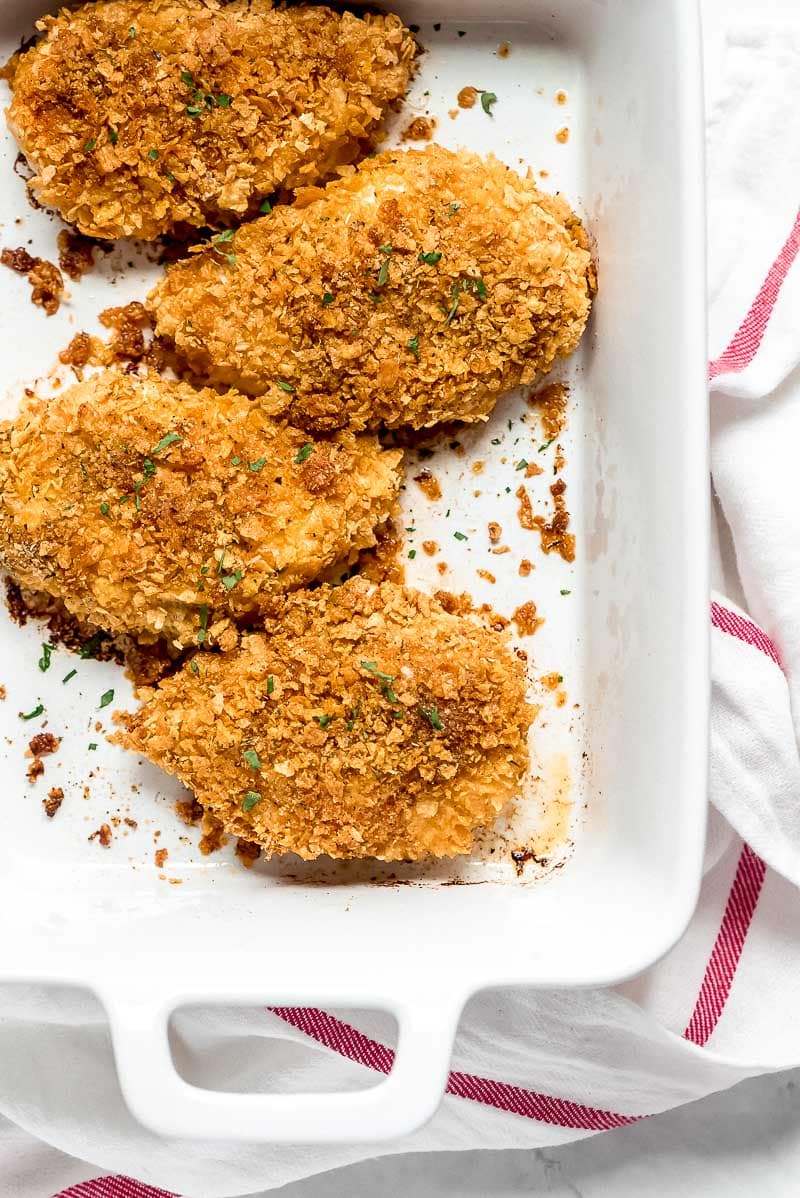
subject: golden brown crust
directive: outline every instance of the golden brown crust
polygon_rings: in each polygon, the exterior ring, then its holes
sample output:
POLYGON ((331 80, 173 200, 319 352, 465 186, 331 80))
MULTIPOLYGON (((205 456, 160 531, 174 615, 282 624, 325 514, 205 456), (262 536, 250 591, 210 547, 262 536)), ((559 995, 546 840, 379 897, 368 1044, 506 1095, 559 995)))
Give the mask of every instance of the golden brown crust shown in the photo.
POLYGON ((105 238, 136 236, 151 239, 177 226, 226 223, 256 211, 260 200, 279 188, 313 184, 356 157, 363 142, 375 130, 390 103, 405 94, 417 47, 397 16, 357 16, 316 6, 273 8, 270 0, 235 0, 226 6, 214 0, 101 0, 39 21, 44 38, 14 63, 10 81, 14 92, 7 120, 35 173, 30 185, 37 198, 88 235, 105 238))
POLYGON ((197 391, 182 383, 107 371, 75 385, 53 400, 27 399, 16 421, 0 428, 0 558, 22 585, 54 595, 76 616, 111 632, 128 632, 148 640, 164 636, 179 645, 230 639, 230 620, 263 614, 283 592, 306 584, 338 562, 352 562, 362 548, 375 544, 374 527, 388 516, 397 493, 400 452, 382 452, 372 436, 343 433, 319 442, 267 416, 261 407, 235 392, 197 391))
POLYGON ((262 846, 268 854, 294 852, 301 856, 366 857, 395 860, 468 853, 476 826, 491 824, 504 804, 516 795, 528 763, 526 736, 533 712, 525 701, 525 672, 504 638, 466 617, 447 614, 433 598, 387 582, 378 586, 357 577, 341 587, 299 593, 286 599, 280 617, 266 621, 265 632, 245 637, 239 650, 221 654, 195 654, 199 676, 187 665, 156 688, 141 690, 142 708, 122 718, 126 729, 113 738, 178 776, 195 793, 206 812, 221 820, 227 832, 262 846))
POLYGON ((149 298, 159 333, 173 339, 178 350, 199 375, 284 404, 293 421, 310 428, 428 425, 445 420, 485 420, 503 390, 531 382, 576 347, 591 307, 587 274, 591 259, 574 234, 580 226, 563 199, 545 195, 496 159, 430 146, 423 150, 385 152, 321 191, 314 189, 237 231, 233 242, 222 247, 236 252, 233 268, 213 249, 172 266, 149 298), (290 401, 276 393, 275 377, 286 378, 296 387, 290 401))

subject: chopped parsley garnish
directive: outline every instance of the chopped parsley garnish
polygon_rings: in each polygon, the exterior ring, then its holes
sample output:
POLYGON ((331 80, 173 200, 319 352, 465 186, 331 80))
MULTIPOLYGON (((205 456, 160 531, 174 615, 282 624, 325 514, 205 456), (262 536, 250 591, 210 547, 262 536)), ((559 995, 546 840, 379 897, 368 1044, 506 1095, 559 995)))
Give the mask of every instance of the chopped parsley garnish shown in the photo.
POLYGON ((62 684, 66 683, 77 674, 77 670, 73 668, 66 674, 62 680, 62 684))
POLYGON ((267 458, 263 457, 248 463, 248 468, 253 472, 258 473, 266 463, 267 458))
POLYGON ((460 202, 451 202, 449 206, 449 213, 452 215, 458 211, 461 206, 460 202))
POLYGON ((393 251, 393 246, 390 244, 386 244, 378 247, 380 252, 387 255, 391 255, 393 251))
POLYGON ((145 480, 136 480, 134 484, 134 492, 135 508, 138 513, 141 509, 140 492, 145 480))
POLYGON ((496 93, 484 91, 481 96, 481 107, 486 114, 492 116, 491 110, 497 99, 496 93))
POLYGON ((171 182, 175 182, 175 176, 171 171, 167 170, 165 173, 165 177, 171 182))
POLYGON ((155 148, 151 148, 148 152, 148 157, 150 161, 156 161, 159 156, 159 151, 155 148))
POLYGON ((231 459, 231 465, 236 466, 240 465, 242 461, 241 457, 237 456, 231 459))
POLYGON ((88 750, 91 751, 96 751, 98 747, 97 743, 93 742, 92 742, 88 744, 88 750))
POLYGON ((411 549, 408 553, 408 558, 413 560, 416 556, 416 549, 411 549))
POLYGON ((190 664, 190 668, 195 675, 199 676, 199 667, 196 661, 192 660, 190 664))
POLYGON ((314 451, 314 446, 310 443, 305 443, 298 451, 294 459, 294 464, 299 465, 303 463, 311 456, 314 451))
POLYGON ((194 81, 193 77, 191 73, 187 71, 182 71, 180 76, 182 81, 188 86, 194 86, 194 81))
POLYGON ((240 582, 243 576, 242 571, 236 570, 231 574, 223 576, 221 580, 226 591, 229 592, 240 582))
POLYGON ((198 632, 197 642, 200 646, 205 642, 207 633, 208 615, 208 608, 206 604, 202 604, 199 610, 200 624, 200 628, 198 632))
POLYGON ((209 571, 209 567, 207 565, 202 567, 200 571, 201 575, 207 575, 209 571))
POLYGON ((99 705, 99 709, 102 709, 109 705, 113 701, 115 692, 114 689, 106 690, 101 697, 99 705))
POLYGON ((27 721, 42 715, 45 709, 43 703, 38 703, 36 707, 30 713, 19 713, 19 717, 23 720, 27 721))
POLYGON ((482 278, 476 278, 470 280, 471 289, 475 291, 481 299, 486 300, 488 293, 485 284, 482 278))
POLYGON ((168 432, 150 452, 150 457, 154 457, 173 444, 182 440, 181 436, 174 432, 168 432))
POLYGON ((118 141, 118 131, 114 126, 110 125, 108 127, 108 134, 109 140, 112 145, 116 145, 118 141))
POLYGON ((560 593, 562 596, 566 596, 571 594, 571 590, 567 589, 562 589, 561 588, 560 593))
POLYGON ((92 152, 95 148, 97 143, 95 137, 86 141, 85 146, 85 150, 88 152, 92 152))
POLYGON ((260 802, 261 798, 260 793, 252 791, 248 790, 242 803, 242 808, 243 812, 248 812, 260 802))
POLYGON ((107 638, 107 634, 99 630, 89 638, 79 649, 79 655, 81 659, 87 659, 95 657, 100 647, 102 640, 107 638))
POLYGON ((393 688, 394 675, 385 674, 379 670, 375 662, 361 660, 359 664, 366 670, 382 681, 382 693, 389 701, 394 703, 399 702, 395 694, 393 688))
POLYGON ((225 93, 220 93, 215 97, 216 103, 219 107, 227 108, 230 107, 231 101, 230 95, 225 93))
POLYGON ((259 210, 262 214, 267 214, 271 213, 272 209, 272 205, 269 199, 267 198, 262 201, 260 205, 259 210))
POLYGON ((42 654, 38 662, 39 671, 45 672, 50 668, 52 651, 53 647, 49 644, 45 643, 42 646, 42 654))
POLYGON ((211 247, 213 252, 225 259, 230 267, 234 267, 236 263, 236 254, 226 252, 218 247, 229 244, 234 240, 237 230, 235 229, 226 229, 211 238, 211 247))
POLYGON ((134 39, 136 36, 136 30, 134 26, 130 27, 129 26, 128 35, 130 39, 134 39))
POLYGON ((444 731, 444 726, 439 715, 438 708, 434 706, 427 708, 420 706, 418 709, 419 714, 428 721, 433 728, 438 731, 444 731))
POLYGON ((563 683, 564 679, 563 675, 559 674, 558 677, 558 682, 559 684, 563 683))
POLYGON ((156 472, 156 467, 154 462, 149 458, 145 458, 143 464, 143 475, 145 480, 152 478, 156 472))
POLYGON ((319 723, 320 728, 323 729, 327 728, 328 724, 336 717, 331 716, 327 714, 322 714, 324 715, 312 717, 319 723))
POLYGON ((295 387, 289 383, 283 380, 276 380, 277 385, 283 390, 290 393, 295 393, 295 387))
POLYGON ((458 309, 459 303, 459 296, 460 290, 459 283, 457 280, 453 285, 451 295, 451 306, 449 311, 446 316, 445 322, 445 327, 449 326, 458 309))
POLYGON ((384 246, 379 248, 386 256, 381 264, 377 278, 377 286, 382 287, 388 282, 389 270, 390 256, 392 252, 392 247, 388 247, 384 246))
POLYGON ((543 453, 553 442, 556 438, 552 438, 540 446, 538 450, 539 453, 543 453))
POLYGON ((267 679, 267 694, 270 695, 274 692, 274 677, 270 674, 267 679))
POLYGON ((407 347, 412 353, 417 360, 419 360, 419 338, 417 334, 407 341, 407 347))
MULTIPOLYGON (((368 296, 373 302, 377 304, 382 302, 382 297, 378 294, 374 292, 370 292, 368 296)), ((353 330, 354 335, 358 330, 353 330)))
POLYGON ((186 112, 188 116, 195 117, 199 116, 202 112, 204 108, 194 105, 188 105, 186 108, 186 112))
POLYGON ((501 439, 499 438, 494 438, 490 441, 492 445, 500 445, 501 443, 501 439))
POLYGON ((360 712, 360 702, 357 702, 350 719, 346 721, 346 726, 348 731, 352 731, 360 712))
POLYGON ((457 530, 454 534, 454 538, 460 541, 464 541, 468 540, 468 536, 457 530))
POLYGON ((518 471, 525 469, 529 464, 527 460, 523 458, 517 464, 515 468, 518 471))
POLYGON ((434 265, 439 262, 442 256, 442 253, 438 251, 434 251, 430 252, 420 252, 418 256, 419 261, 428 265, 434 265))
POLYGON ((88 481, 88 474, 85 465, 82 459, 79 462, 80 468, 84 479, 88 481))
POLYGON ((110 512, 110 508, 108 502, 102 502, 100 505, 100 511, 104 516, 108 516, 110 512))
POLYGON ((242 754, 243 760, 255 771, 260 771, 262 767, 262 764, 256 751, 252 749, 247 749, 242 754))
POLYGON ((322 297, 322 302, 323 306, 327 307, 334 302, 334 295, 329 292, 325 292, 322 297))

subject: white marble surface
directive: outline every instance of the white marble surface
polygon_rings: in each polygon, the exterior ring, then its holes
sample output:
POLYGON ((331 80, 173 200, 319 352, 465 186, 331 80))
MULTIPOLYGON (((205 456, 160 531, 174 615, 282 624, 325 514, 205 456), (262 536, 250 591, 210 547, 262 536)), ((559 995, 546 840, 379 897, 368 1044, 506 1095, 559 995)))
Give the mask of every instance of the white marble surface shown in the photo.
POLYGON ((800 1191, 800 1070, 752 1079, 728 1091, 631 1126, 558 1148, 522 1151, 410 1154, 365 1162, 271 1191, 275 1198, 466 1198, 515 1198, 536 1193, 562 1198, 735 1198, 794 1198, 800 1191))

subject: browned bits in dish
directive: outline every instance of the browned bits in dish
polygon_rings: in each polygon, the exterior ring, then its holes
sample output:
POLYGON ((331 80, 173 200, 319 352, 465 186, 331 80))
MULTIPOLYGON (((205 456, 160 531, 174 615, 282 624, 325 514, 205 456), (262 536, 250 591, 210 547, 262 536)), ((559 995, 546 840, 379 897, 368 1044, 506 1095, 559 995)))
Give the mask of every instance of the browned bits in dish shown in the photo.
POLYGON ((92 338, 85 332, 79 332, 73 336, 67 347, 59 352, 59 359, 63 364, 73 366, 79 371, 88 363, 92 355, 92 338))
POLYGON ((107 371, 77 384, 49 402, 29 396, 15 422, 0 426, 0 560, 21 585, 56 597, 74 616, 108 632, 133 634, 145 642, 164 638, 176 645, 234 645, 238 637, 232 621, 267 613, 280 593, 309 583, 328 568, 354 562, 360 550, 376 543, 374 528, 389 516, 398 488, 400 451, 382 451, 373 436, 344 431, 322 442, 268 417, 262 408, 235 392, 196 391, 186 384, 107 371))
POLYGON ((530 383, 578 345, 590 308, 588 273, 590 258, 578 220, 561 197, 546 195, 496 159, 430 145, 423 150, 389 151, 364 161, 350 174, 238 229, 224 244, 217 240, 187 261, 175 263, 149 297, 156 333, 173 341, 177 352, 198 376, 237 387, 286 412, 291 421, 308 428, 427 426, 450 420, 473 422, 486 419, 500 394, 513 386, 530 383))
POLYGON ((428 469, 423 469, 420 473, 414 476, 414 480, 418 485, 427 499, 434 502, 440 499, 442 495, 441 487, 439 482, 435 475, 428 469))
POLYGON ((46 799, 42 800, 42 804, 45 812, 48 818, 53 818, 62 804, 64 797, 64 792, 62 788, 53 786, 50 790, 46 799))
POLYGON ((54 315, 58 310, 64 289, 63 275, 55 265, 44 259, 32 256, 22 247, 14 249, 4 248, 0 253, 0 263, 18 273, 26 274, 31 285, 31 302, 36 306, 41 306, 48 316, 54 315))
POLYGON ((512 614, 511 620, 515 625, 520 636, 532 636, 545 621, 537 615, 537 607, 534 601, 528 601, 517 608, 512 614))
POLYGON ((29 750, 34 757, 40 757, 52 754, 58 750, 60 743, 60 739, 51 732, 41 732, 33 736, 29 743, 29 750))
POLYGON ((125 730, 114 739, 177 775, 228 833, 261 846, 267 854, 294 852, 301 856, 370 857, 394 861, 469 852, 475 827, 492 823, 505 802, 516 794, 528 763, 526 737, 533 710, 526 704, 524 669, 504 639, 470 618, 446 613, 433 598, 389 583, 376 586, 356 577, 342 586, 292 595, 262 632, 246 636, 237 651, 207 657, 199 680, 187 665, 155 689, 142 690, 142 708, 124 718, 125 730))
POLYGON ((564 383, 553 383, 545 386, 529 397, 528 403, 540 416, 544 438, 547 443, 554 441, 560 436, 566 427, 567 415, 568 389, 564 383))
POLYGON ((110 847, 113 837, 112 829, 108 823, 104 823, 88 837, 89 843, 97 839, 100 845, 105 848, 110 847))
POLYGON ((398 16, 341 14, 325 7, 273 7, 269 0, 235 0, 227 5, 211 0, 108 0, 40 19, 41 40, 15 58, 8 76, 13 93, 8 122, 35 174, 28 184, 33 194, 85 234, 99 238, 141 237, 149 240, 174 228, 229 222, 257 211, 259 202, 277 189, 315 183, 356 158, 364 141, 376 130, 390 104, 405 94, 417 49, 398 16))
POLYGON ((436 122, 435 118, 420 116, 413 119, 404 130, 401 136, 401 141, 428 141, 432 139, 436 126, 436 122))
POLYGON ((462 109, 470 109, 474 107, 478 99, 479 91, 474 86, 467 85, 460 90, 457 97, 458 106, 462 109))
POLYGON ((62 271, 74 281, 79 281, 83 275, 90 271, 94 264, 94 250, 98 243, 93 239, 67 229, 59 231, 57 242, 59 251, 59 265, 62 271))

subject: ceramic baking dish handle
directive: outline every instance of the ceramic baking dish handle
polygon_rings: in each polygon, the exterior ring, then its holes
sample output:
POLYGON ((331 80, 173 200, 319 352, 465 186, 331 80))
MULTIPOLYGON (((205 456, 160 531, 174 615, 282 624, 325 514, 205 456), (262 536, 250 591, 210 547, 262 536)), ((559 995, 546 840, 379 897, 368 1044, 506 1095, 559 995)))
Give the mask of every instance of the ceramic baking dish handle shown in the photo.
MULTIPOLYGON (((378 1008, 392 1012, 400 1029, 394 1063, 385 1080, 366 1090, 322 1093, 227 1093, 201 1089, 184 1081, 176 1071, 167 1037, 170 1014, 179 1006, 211 1001, 263 1005, 264 995, 205 993, 154 1000, 128 989, 98 992, 109 1016, 120 1085, 129 1108, 142 1124, 164 1136, 279 1142, 377 1141, 407 1135, 427 1121, 439 1106, 446 1084, 456 1027, 463 1003, 448 997, 437 1003, 429 997, 406 1001, 325 994, 327 1005, 378 1008)), ((289 994, 269 997, 270 1004, 314 1006, 321 1001, 320 993, 304 998, 294 990, 289 994)))

